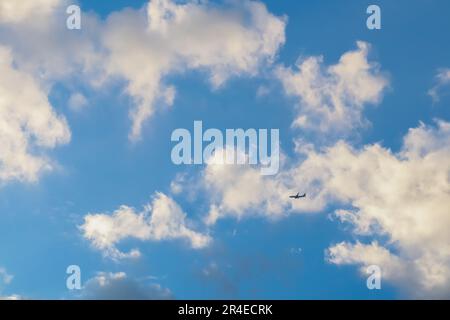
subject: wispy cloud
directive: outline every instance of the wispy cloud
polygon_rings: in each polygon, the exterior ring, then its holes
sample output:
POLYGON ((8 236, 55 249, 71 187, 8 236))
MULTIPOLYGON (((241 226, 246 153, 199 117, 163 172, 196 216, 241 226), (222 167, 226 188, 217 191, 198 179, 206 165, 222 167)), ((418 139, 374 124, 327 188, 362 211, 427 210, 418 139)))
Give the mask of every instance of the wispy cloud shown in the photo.
POLYGON ((437 73, 435 77, 435 84, 428 92, 432 99, 435 103, 439 102, 440 99, 443 93, 442 91, 447 87, 450 85, 450 69, 446 68, 442 69, 440 69, 437 73))

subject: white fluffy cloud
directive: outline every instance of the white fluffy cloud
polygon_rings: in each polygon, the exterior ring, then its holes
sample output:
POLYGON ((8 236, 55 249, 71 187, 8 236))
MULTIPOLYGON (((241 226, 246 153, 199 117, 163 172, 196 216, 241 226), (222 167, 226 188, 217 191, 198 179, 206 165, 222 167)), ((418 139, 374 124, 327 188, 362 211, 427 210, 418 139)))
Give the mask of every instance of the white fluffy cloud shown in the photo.
MULTIPOLYGON (((205 219, 206 224, 213 225, 217 220, 228 216, 240 219, 250 216, 263 216, 270 219, 277 219, 285 217, 294 212, 317 212, 323 209, 326 202, 321 194, 320 187, 308 180, 298 181, 305 176, 299 172, 299 167, 304 156, 299 154, 300 161, 288 159, 284 154, 281 154, 281 171, 275 176, 262 176, 258 166, 225 164, 221 161, 210 160, 198 179, 200 189, 208 193, 208 198, 210 202, 209 212, 205 219), (289 195, 304 191, 308 191, 308 201, 289 201, 289 195)), ((310 152, 315 151, 311 148, 310 152)))
POLYGON ((123 77, 128 81, 127 92, 135 99, 136 107, 131 114, 133 125, 130 137, 134 140, 140 136, 143 122, 153 114, 157 105, 172 105, 176 91, 172 86, 165 84, 164 77, 171 73, 194 69, 209 72, 211 84, 215 87, 220 87, 230 76, 241 75, 255 75, 263 62, 271 62, 284 40, 285 19, 273 16, 262 3, 252 1, 232 2, 228 5, 214 5, 204 1, 189 1, 180 4, 170 0, 151 0, 146 11, 127 10, 111 15, 107 22, 103 39, 104 45, 109 53, 106 68, 108 74, 123 77))
POLYGON ((126 238, 135 238, 143 241, 147 240, 158 241, 174 239, 183 239, 188 240, 192 248, 198 249, 207 246, 211 240, 209 236, 195 231, 188 226, 186 215, 175 201, 161 193, 157 193, 154 198, 151 204, 148 204, 142 212, 136 212, 134 209, 127 206, 122 206, 111 215, 102 213, 98 214, 89 214, 85 216, 83 225, 81 227, 84 237, 90 241, 94 247, 104 252, 104 254, 114 259, 130 257, 137 257, 141 254, 135 249, 129 253, 123 253, 116 248, 117 243, 126 238))
POLYGON ((434 294, 449 294, 450 280, 450 235, 448 231, 450 224, 450 123, 439 121, 436 128, 427 127, 422 124, 419 128, 411 129, 404 139, 404 146, 400 153, 394 154, 378 145, 367 147, 362 151, 356 151, 344 145, 322 156, 317 156, 309 166, 322 166, 327 173, 323 183, 331 194, 344 203, 352 205, 353 210, 339 210, 335 213, 343 221, 353 225, 355 234, 388 236, 389 240, 385 247, 375 244, 367 245, 342 243, 330 248, 331 261, 338 264, 356 264, 364 266, 371 264, 378 264, 389 279, 417 289, 426 296, 434 294))
POLYGON ((435 79, 435 84, 428 92, 429 96, 430 95, 434 102, 438 102, 440 100, 442 93, 442 89, 450 84, 450 69, 448 68, 443 68, 438 71, 436 76, 435 79))
MULTIPOLYGON (((212 225, 220 218, 224 216, 231 216, 240 219, 250 214, 261 215, 272 217, 282 216, 285 212, 286 206, 281 199, 289 192, 286 187, 280 180, 261 175, 260 169, 249 165, 230 165, 212 158, 208 160, 208 164, 201 174, 201 187, 206 191, 211 202, 209 213, 205 220, 207 224, 212 225)), ((220 149, 214 156, 220 158, 222 153, 220 149)))
POLYGON ((381 73, 378 64, 368 61, 368 55, 370 47, 368 43, 358 41, 356 50, 343 54, 337 64, 329 66, 323 66, 323 57, 318 55, 297 61, 296 70, 279 66, 275 73, 282 83, 287 94, 299 98, 298 113, 293 125, 304 129, 322 133, 328 133, 344 135, 357 128, 363 126, 365 121, 362 116, 366 104, 376 104, 380 102, 384 91, 388 84, 387 78, 381 73))
POLYGON ((48 101, 46 92, 33 77, 19 70, 14 67, 14 60, 10 51, 6 48, 0 46, 0 144, 2 148, 0 155, 0 183, 15 179, 23 181, 35 181, 41 171, 51 169, 51 163, 41 152, 46 149, 51 149, 70 140, 70 131, 64 117, 57 115, 48 101))
POLYGON ((381 267, 386 278, 404 287, 411 287, 427 296, 434 294, 448 294, 450 283, 450 214, 450 123, 437 120, 436 127, 421 125, 410 130, 404 138, 403 147, 399 152, 394 153, 378 144, 367 145, 358 150, 343 141, 323 150, 305 149, 304 159, 284 169, 277 177, 263 177, 253 168, 224 165, 208 165, 203 174, 202 184, 211 192, 211 209, 206 222, 214 223, 220 217, 231 216, 240 218, 254 214, 263 214, 270 218, 276 218, 288 213, 300 213, 321 212, 331 205, 338 207, 335 213, 339 220, 354 227, 353 234, 385 238, 389 239, 384 243, 360 244, 342 243, 329 247, 328 260, 336 264, 355 264, 364 267, 375 263, 381 267), (289 192, 307 192, 307 198, 303 201, 293 202, 288 200, 289 192))

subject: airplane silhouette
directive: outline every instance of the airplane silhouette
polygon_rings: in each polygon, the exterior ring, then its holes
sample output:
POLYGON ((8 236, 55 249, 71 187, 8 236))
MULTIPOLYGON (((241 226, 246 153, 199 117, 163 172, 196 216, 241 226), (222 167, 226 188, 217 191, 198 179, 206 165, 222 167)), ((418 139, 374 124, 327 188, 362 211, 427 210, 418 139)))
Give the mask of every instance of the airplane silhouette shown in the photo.
POLYGON ((302 195, 301 196, 298 192, 297 195, 291 196, 288 198, 297 199, 304 198, 306 197, 306 193, 302 195))

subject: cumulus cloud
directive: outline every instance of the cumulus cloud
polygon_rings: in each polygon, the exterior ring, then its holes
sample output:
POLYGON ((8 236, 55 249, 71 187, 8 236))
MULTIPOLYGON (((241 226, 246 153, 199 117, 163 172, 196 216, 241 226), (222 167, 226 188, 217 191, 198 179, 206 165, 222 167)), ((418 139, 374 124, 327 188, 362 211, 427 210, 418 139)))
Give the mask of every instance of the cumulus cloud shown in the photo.
POLYGON ((389 240, 384 247, 377 244, 366 245, 342 243, 330 248, 331 262, 338 264, 379 265, 388 278, 414 288, 425 296, 436 294, 450 294, 450 237, 448 230, 450 223, 449 209, 450 203, 450 123, 439 121, 436 128, 423 125, 410 131, 405 137, 403 149, 397 155, 377 145, 366 148, 362 151, 355 151, 344 145, 324 155, 316 157, 312 166, 322 165, 329 176, 322 180, 329 192, 343 202, 352 206, 353 210, 340 210, 336 212, 338 218, 354 226, 354 234, 387 236, 389 240))
POLYGON ((285 202, 281 200, 288 191, 286 187, 280 179, 274 179, 261 175, 260 170, 256 166, 246 165, 235 165, 227 164, 220 158, 229 151, 234 152, 233 146, 228 146, 223 150, 218 150, 215 154, 212 159, 208 159, 207 164, 200 178, 201 184, 201 188, 208 192, 211 203, 209 213, 205 220, 208 225, 212 225, 220 218, 224 216, 232 216, 239 219, 251 214, 260 215, 264 215, 275 218, 283 215, 286 209, 285 202), (264 197, 248 195, 260 195, 264 193, 264 197))
POLYGON ((103 42, 109 53, 106 68, 108 74, 120 76, 129 81, 126 90, 135 100, 137 107, 130 112, 133 125, 130 137, 134 140, 140 136, 143 122, 153 114, 157 105, 172 105, 175 89, 163 81, 166 75, 194 69, 206 72, 210 75, 210 81, 214 87, 221 87, 229 77, 239 75, 255 75, 263 62, 271 62, 284 40, 285 19, 270 14, 262 3, 251 1, 231 2, 227 5, 214 5, 206 1, 188 1, 184 3, 177 3, 171 0, 151 0, 145 10, 127 10, 111 15, 106 24, 103 42))
POLYGON ((93 278, 88 280, 82 290, 80 298, 86 300, 164 300, 173 299, 173 295, 169 289, 165 288, 158 284, 146 284, 131 278, 124 272, 110 273, 104 272, 100 272, 93 278))
POLYGON ((89 214, 85 216, 83 225, 80 227, 85 238, 89 240, 95 248, 103 251, 105 255, 115 259, 131 257, 139 257, 140 253, 136 250, 126 253, 121 252, 116 248, 116 244, 122 240, 128 238, 134 238, 144 241, 148 240, 157 241, 176 239, 183 239, 188 240, 192 248, 199 249, 208 245, 211 240, 209 236, 195 231, 189 227, 189 223, 186 218, 186 215, 175 201, 161 193, 157 193, 151 203, 146 206, 142 212, 136 212, 133 208, 126 206, 122 206, 111 215, 102 213, 96 214, 89 214))
POLYGON ((36 181, 40 172, 53 168, 51 162, 42 151, 70 142, 70 131, 65 119, 54 111, 47 98, 47 93, 32 76, 15 68, 13 57, 10 50, 0 45, 0 142, 2 149, 0 156, 0 183, 14 179, 24 181, 36 181))
MULTIPOLYGON (((210 159, 198 178, 199 184, 199 189, 207 193, 210 204, 208 213, 204 221, 209 225, 213 225, 220 219, 226 217, 232 217, 239 220, 251 216, 261 216, 273 220, 283 218, 294 212, 303 213, 321 211, 324 207, 326 202, 321 193, 320 187, 311 181, 298 182, 304 175, 298 170, 304 155, 298 154, 298 159, 289 159, 281 152, 281 171, 275 176, 263 176, 257 166, 251 165, 237 165, 227 164, 220 160, 210 159), (296 202, 288 201, 288 194, 302 192, 308 190, 308 201, 300 201, 296 202), (298 186, 302 186, 303 190, 298 190, 298 186), (256 194, 265 196, 248 196, 256 194)), ((221 152, 216 152, 215 157, 220 157, 221 152)), ((310 149, 311 153, 315 149, 310 149)))
POLYGON ((442 91, 444 87, 448 86, 450 83, 450 69, 448 68, 443 68, 438 71, 436 76, 435 79, 435 84, 428 92, 428 93, 431 97, 434 103, 435 102, 439 102, 440 99, 442 95, 442 91))
POLYGON ((388 79, 382 73, 378 64, 367 61, 370 48, 368 43, 358 41, 356 50, 344 53, 336 65, 324 66, 322 56, 313 56, 298 60, 295 69, 278 66, 276 74, 283 85, 286 94, 300 99, 296 118, 293 122, 293 126, 323 134, 331 133, 335 136, 348 134, 353 129, 364 126, 365 122, 362 116, 366 105, 379 103, 388 84, 388 79))
POLYGON ((331 206, 336 206, 335 216, 343 223, 353 226, 353 234, 388 240, 380 243, 342 243, 329 247, 327 260, 336 264, 354 264, 364 267, 375 263, 381 267, 387 279, 401 286, 414 288, 413 292, 420 292, 427 296, 440 293, 447 294, 450 286, 450 217, 448 209, 450 205, 450 123, 438 120, 434 127, 423 124, 405 134, 402 149, 395 153, 379 144, 367 145, 359 149, 343 141, 322 150, 306 149, 302 160, 295 162, 274 177, 262 177, 251 167, 224 165, 209 165, 202 174, 201 182, 211 193, 211 209, 205 220, 210 223, 227 216, 241 218, 251 215, 260 214, 272 219, 291 213, 322 212, 331 206), (299 202, 288 201, 289 191, 301 185, 307 196, 306 200, 299 202), (264 197, 253 197, 248 194, 264 194, 264 197))

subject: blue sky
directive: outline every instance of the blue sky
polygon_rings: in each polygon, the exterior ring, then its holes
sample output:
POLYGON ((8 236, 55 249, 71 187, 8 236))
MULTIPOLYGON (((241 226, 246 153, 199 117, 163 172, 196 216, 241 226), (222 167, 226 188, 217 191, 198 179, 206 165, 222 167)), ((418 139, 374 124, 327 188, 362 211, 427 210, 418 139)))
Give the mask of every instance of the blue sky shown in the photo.
MULTIPOLYGON (((248 209, 258 214, 243 214, 240 220, 228 214, 209 227, 202 222, 209 209, 209 193, 198 187, 205 166, 175 166, 171 161, 171 132, 178 128, 192 129, 194 120, 202 120, 206 128, 279 128, 281 149, 294 163, 298 157, 293 140, 304 137, 318 149, 326 145, 323 140, 336 141, 340 136, 299 130, 290 126, 305 102, 295 94, 288 94, 274 72, 279 67, 292 68, 300 57, 323 56, 323 66, 336 65, 342 55, 357 48, 356 40, 370 43, 368 61, 377 63, 381 77, 388 82, 376 103, 364 103, 361 116, 368 124, 362 127, 349 123, 349 135, 343 138, 355 149, 363 150, 364 146, 376 143, 395 154, 401 151, 404 138, 410 128, 417 128, 420 122, 435 129, 434 118, 450 122, 448 83, 439 87, 440 99, 434 102, 427 91, 438 84, 436 75, 450 66, 450 43, 448 39, 450 3, 444 0, 416 1, 324 1, 263 1, 269 14, 279 18, 286 15, 285 41, 276 51, 273 61, 259 63, 257 74, 249 76, 245 71, 229 78, 221 87, 215 88, 209 81, 209 71, 188 69, 163 75, 163 83, 176 87, 176 97, 172 106, 158 110, 145 122, 139 141, 130 141, 130 108, 136 103, 126 91, 127 77, 114 77, 106 84, 98 87, 89 83, 98 73, 83 74, 76 63, 71 65, 75 70, 69 76, 51 77, 46 83, 49 103, 55 112, 65 117, 71 133, 70 142, 47 150, 46 155, 55 165, 52 171, 41 173, 35 182, 13 179, 1 181, 0 204, 0 265, 14 278, 6 283, 0 282, 0 296, 18 295, 38 299, 64 299, 82 296, 102 273, 111 275, 123 272, 133 284, 142 289, 157 285, 170 291, 170 296, 179 299, 391 299, 411 297, 410 287, 390 274, 380 290, 367 290, 365 276, 358 271, 358 263, 332 263, 326 259, 326 250, 338 243, 371 243, 374 239, 403 258, 411 256, 400 239, 388 232, 357 235, 349 225, 330 218, 334 210, 358 206, 361 199, 329 201, 317 212, 291 209, 280 219, 272 219, 262 211, 264 206, 248 209), (142 255, 137 259, 111 259, 85 237, 81 228, 90 213, 110 215, 122 205, 133 207, 139 213, 157 192, 161 192, 172 198, 187 215, 194 229, 211 237, 211 244, 201 249, 191 248, 185 239, 141 240, 129 236, 115 245, 124 253, 137 247, 142 255), (85 289, 75 293, 66 288, 66 267, 73 264, 80 266, 85 289), (374 2, 382 9, 382 30, 368 30, 366 26, 366 8, 374 2), (88 104, 78 112, 68 107, 68 99, 75 92, 82 92, 88 104), (183 193, 172 193, 171 184, 179 174, 191 177, 184 181, 183 193), (269 91, 263 96, 256 95, 261 86, 269 91)), ((80 1, 81 9, 101 23, 112 13, 129 6, 137 10, 146 5, 147 1, 95 1, 80 1)), ((19 45, 6 36, 7 21, 0 24, 0 45, 11 47, 17 66, 37 78, 34 69, 21 66, 19 45)), ((221 10, 234 4, 210 1, 221 10)), ((448 197, 436 198, 437 205, 446 206, 448 197)), ((80 32, 84 35, 93 32, 86 23, 80 32)), ((265 193, 249 193, 247 197, 266 197, 265 193)), ((442 144, 448 151, 448 136, 444 136, 442 144)), ((442 253, 450 244, 444 240, 442 253)), ((448 257, 442 264, 450 268, 448 257)), ((424 289, 425 296, 434 296, 424 289)))

